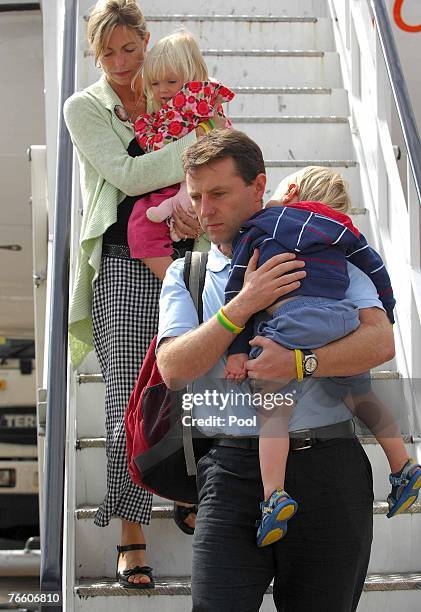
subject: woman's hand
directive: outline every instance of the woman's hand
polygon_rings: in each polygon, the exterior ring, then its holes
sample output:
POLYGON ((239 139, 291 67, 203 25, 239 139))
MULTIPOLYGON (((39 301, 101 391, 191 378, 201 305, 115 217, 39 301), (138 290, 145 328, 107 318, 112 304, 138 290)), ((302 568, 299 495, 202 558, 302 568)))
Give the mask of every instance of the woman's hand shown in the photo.
POLYGON ((176 204, 173 214, 174 228, 178 235, 184 239, 190 238, 195 239, 201 235, 203 231, 197 218, 194 214, 190 214, 185 211, 179 204, 176 204))

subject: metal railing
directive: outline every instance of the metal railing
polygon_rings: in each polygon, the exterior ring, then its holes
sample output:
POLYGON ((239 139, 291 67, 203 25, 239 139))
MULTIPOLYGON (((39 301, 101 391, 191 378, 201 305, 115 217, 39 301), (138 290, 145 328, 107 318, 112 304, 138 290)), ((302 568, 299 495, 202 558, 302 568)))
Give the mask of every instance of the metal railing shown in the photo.
POLYGON ((408 155, 408 159, 414 178, 415 188, 421 205, 421 144, 420 137, 408 90, 404 76, 396 44, 384 0, 371 0, 371 5, 377 26, 377 31, 383 54, 392 92, 396 106, 408 155))
MULTIPOLYGON (((41 532, 41 591, 62 591, 63 512, 64 504, 64 472, 66 417, 67 375, 69 264, 70 223, 71 217, 73 151, 72 144, 64 122, 62 110, 64 101, 74 92, 75 75, 76 23, 77 0, 65 0, 64 7, 63 46, 60 97, 60 110, 58 144, 57 182, 55 204, 54 236, 52 258, 51 309, 49 325, 49 346, 48 363, 44 485, 43 490, 44 508, 41 532)), ((53 609, 62 610, 62 605, 57 605, 53 609)))

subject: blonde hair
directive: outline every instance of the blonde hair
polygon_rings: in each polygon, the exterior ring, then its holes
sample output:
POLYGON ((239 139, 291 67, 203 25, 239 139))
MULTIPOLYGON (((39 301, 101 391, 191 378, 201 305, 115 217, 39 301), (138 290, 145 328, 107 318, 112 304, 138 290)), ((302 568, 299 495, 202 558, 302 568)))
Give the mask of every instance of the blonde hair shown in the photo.
POLYGON ((137 4, 136 0, 99 0, 94 7, 89 17, 87 28, 87 38, 94 55, 96 63, 106 46, 116 26, 122 26, 134 30, 143 41, 148 33, 146 22, 142 12, 137 4))
POLYGON ((346 213, 351 209, 351 203, 347 185, 342 176, 337 172, 325 167, 313 166, 308 166, 298 179, 297 184, 299 188, 298 197, 300 201, 318 201, 326 204, 332 208, 341 212, 346 213))
POLYGON ((346 213, 350 211, 352 205, 349 196, 347 184, 339 173, 335 172, 328 168, 317 166, 307 166, 301 170, 291 174, 286 177, 280 182, 271 198, 273 200, 282 200, 289 188, 293 183, 299 187, 298 199, 301 201, 318 201, 324 203, 341 212, 346 213))
POLYGON ((159 40, 147 54, 143 67, 143 86, 146 96, 154 111, 159 110, 153 100, 152 87, 152 82, 156 79, 161 79, 169 70, 180 76, 184 83, 192 80, 203 81, 208 81, 208 70, 200 50, 192 34, 186 31, 178 31, 159 40))

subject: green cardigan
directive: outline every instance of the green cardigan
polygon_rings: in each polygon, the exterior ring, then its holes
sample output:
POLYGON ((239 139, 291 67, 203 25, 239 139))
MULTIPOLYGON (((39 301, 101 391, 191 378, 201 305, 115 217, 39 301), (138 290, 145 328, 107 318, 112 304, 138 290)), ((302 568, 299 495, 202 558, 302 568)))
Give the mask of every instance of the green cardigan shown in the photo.
POLYGON ((81 189, 83 202, 83 217, 77 266, 71 298, 69 316, 69 337, 70 355, 73 366, 77 367, 93 348, 92 333, 92 288, 100 268, 102 249, 102 235, 117 219, 117 206, 127 196, 141 195, 184 180, 181 155, 196 139, 194 131, 180 140, 170 144, 158 151, 132 159, 127 153, 127 148, 134 135, 132 123, 120 121, 114 113, 114 107, 122 103, 103 75, 98 81, 84 90, 71 96, 64 104, 64 117, 79 160, 81 189))

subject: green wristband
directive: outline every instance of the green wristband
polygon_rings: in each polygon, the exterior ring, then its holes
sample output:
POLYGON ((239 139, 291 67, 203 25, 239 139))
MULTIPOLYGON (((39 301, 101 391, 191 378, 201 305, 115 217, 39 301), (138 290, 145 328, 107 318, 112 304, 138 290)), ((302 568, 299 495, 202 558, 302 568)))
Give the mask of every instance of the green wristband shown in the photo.
POLYGON ((216 316, 219 323, 225 328, 229 331, 234 334, 238 333, 235 327, 229 323, 220 311, 218 311, 216 316))
POLYGON ((211 117, 210 119, 209 117, 208 122, 213 130, 214 128, 215 130, 215 123, 213 119, 211 117))

